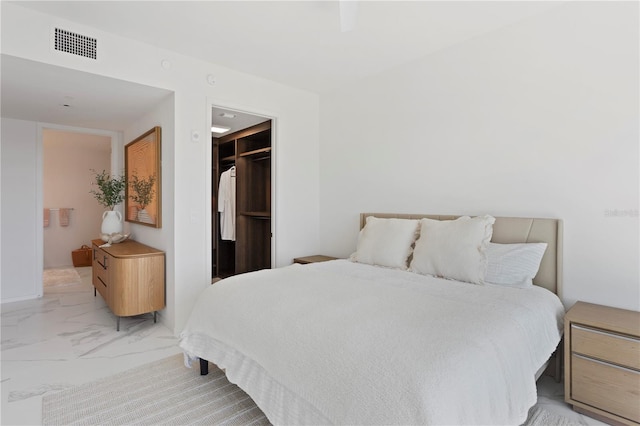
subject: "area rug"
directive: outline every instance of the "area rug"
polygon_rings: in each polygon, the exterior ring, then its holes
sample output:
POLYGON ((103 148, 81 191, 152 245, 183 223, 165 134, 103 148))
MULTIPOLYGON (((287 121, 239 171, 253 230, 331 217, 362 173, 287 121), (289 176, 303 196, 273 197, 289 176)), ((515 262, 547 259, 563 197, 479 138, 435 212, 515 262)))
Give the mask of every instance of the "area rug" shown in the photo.
POLYGON ((581 424, 567 418, 551 412, 539 406, 533 406, 529 412, 528 418, 523 426, 581 426, 581 424))
POLYGON ((248 395, 235 385, 230 383, 223 372, 210 363, 208 376, 199 376, 199 366, 189 369, 184 366, 183 358, 180 354, 70 389, 43 396, 43 425, 178 425, 198 424, 219 425, 270 425, 269 421, 248 395))
POLYGON ((72 285, 81 283, 81 278, 77 271, 73 268, 65 268, 61 269, 45 269, 43 272, 43 284, 45 287, 52 286, 61 286, 72 285))
MULTIPOLYGON (((269 421, 249 396, 238 387, 227 380, 225 374, 211 363, 208 376, 200 376, 198 365, 191 369, 185 368, 182 355, 179 354, 96 381, 43 396, 43 425, 186 425, 190 424, 223 425, 270 425, 269 421)), ((571 421, 535 405, 531 410, 525 426, 574 426, 571 421)))

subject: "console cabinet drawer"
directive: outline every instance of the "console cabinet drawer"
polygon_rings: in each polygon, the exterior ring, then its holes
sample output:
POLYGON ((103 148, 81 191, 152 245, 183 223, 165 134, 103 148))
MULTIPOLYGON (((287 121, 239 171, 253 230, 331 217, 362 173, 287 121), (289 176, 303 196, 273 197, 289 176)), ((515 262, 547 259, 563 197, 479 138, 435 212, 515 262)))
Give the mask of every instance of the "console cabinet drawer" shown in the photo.
POLYGON ((98 291, 105 301, 109 299, 108 293, 108 289, 107 284, 108 280, 106 280, 97 274, 94 279, 94 286, 97 291, 98 291))
POLYGON ((93 248, 92 273, 92 281, 95 288, 98 291, 105 301, 109 299, 107 283, 109 282, 108 271, 106 266, 107 260, 107 256, 104 251, 94 245, 93 248))
POLYGON ((638 370, 640 370, 640 339, 615 334, 602 330, 583 327, 579 325, 572 325, 571 333, 572 351, 576 353, 588 356, 638 370))
POLYGON ((640 382, 640 372, 594 360, 574 354, 572 358, 572 398, 583 403, 626 418, 636 422, 640 422, 640 382))

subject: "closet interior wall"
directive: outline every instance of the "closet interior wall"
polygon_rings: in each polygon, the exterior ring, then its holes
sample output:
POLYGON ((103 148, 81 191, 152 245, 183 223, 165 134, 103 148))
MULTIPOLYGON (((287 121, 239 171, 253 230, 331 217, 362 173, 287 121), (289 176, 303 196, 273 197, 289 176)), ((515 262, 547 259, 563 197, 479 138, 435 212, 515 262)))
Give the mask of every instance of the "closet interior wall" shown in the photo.
POLYGON ((212 233, 212 276, 222 278, 232 275, 271 267, 271 120, 219 138, 213 138, 212 203, 213 216, 212 233), (222 240, 220 229, 220 214, 218 210, 218 194, 221 174, 234 166, 236 167, 236 241, 222 240))

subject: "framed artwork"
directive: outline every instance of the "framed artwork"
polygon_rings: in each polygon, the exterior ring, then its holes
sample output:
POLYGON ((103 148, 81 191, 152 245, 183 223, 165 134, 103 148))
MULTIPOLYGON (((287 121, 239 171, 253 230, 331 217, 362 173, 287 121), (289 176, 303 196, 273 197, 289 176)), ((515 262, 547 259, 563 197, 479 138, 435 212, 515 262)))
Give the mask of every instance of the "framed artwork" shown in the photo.
POLYGON ((127 185, 125 191, 125 221, 158 228, 161 226, 161 127, 154 127, 125 146, 125 173, 127 185))

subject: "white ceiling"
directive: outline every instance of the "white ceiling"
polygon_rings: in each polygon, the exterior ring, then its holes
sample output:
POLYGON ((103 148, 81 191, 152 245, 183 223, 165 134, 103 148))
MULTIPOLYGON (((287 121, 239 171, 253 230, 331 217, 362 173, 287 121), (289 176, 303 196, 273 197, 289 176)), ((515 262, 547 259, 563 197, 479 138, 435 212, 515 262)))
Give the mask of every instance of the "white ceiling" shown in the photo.
POLYGON ((77 127, 116 131, 122 130, 135 120, 147 113, 173 92, 165 90, 60 67, 9 56, 2 55, 1 66, 0 105, 2 116, 12 118, 77 127))
POLYGON ((220 108, 214 106, 212 109, 212 124, 217 126, 230 128, 229 130, 223 133, 216 133, 212 135, 215 137, 220 137, 264 122, 269 120, 269 118, 250 114, 234 110, 220 108))
MULTIPOLYGON (((105 77, 6 55, 2 55, 1 60, 0 110, 4 117, 83 128, 117 131, 121 130, 153 108, 172 92, 167 90, 105 77)), ((212 123, 231 128, 228 132, 215 135, 219 137, 264 122, 267 118, 232 110, 213 107, 212 112, 212 123), (225 117, 223 113, 232 114, 233 118, 225 117)))
MULTIPOLYGON (((37 1, 15 2, 21 6, 204 60, 302 89, 320 93, 346 85, 363 78, 412 61, 434 52, 539 14, 563 3, 556 1, 370 1, 358 1, 354 31, 342 32, 340 28, 340 9, 338 1, 236 1, 37 1)), ((92 103, 90 108, 105 110, 94 116, 117 115, 123 112, 109 105, 110 97, 120 95, 127 99, 130 88, 114 81, 99 91, 94 87, 86 87, 94 93, 86 100, 92 103)), ((3 57, 2 70, 2 104, 4 116, 6 88, 13 88, 12 102, 20 98, 18 91, 32 91, 43 88, 18 82, 28 77, 15 69, 6 76, 3 57)), ((59 75, 59 94, 70 92, 76 82, 73 78, 65 79, 59 75)), ((29 111, 29 93, 24 93, 23 110, 29 111)), ((152 98, 162 94, 147 92, 141 86, 139 90, 152 98)), ((75 112, 85 107, 78 96, 75 112)), ((61 112, 44 121, 61 117, 61 112)))

